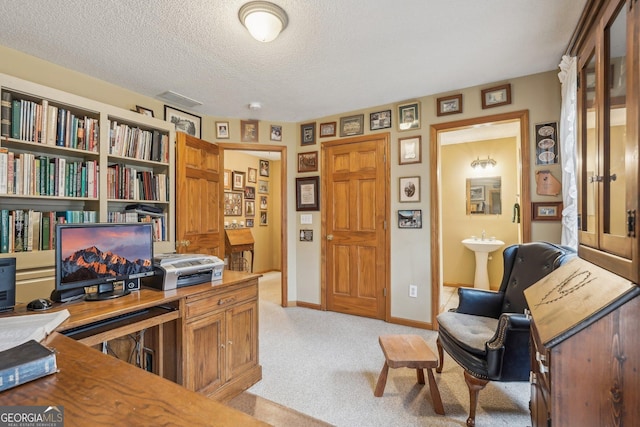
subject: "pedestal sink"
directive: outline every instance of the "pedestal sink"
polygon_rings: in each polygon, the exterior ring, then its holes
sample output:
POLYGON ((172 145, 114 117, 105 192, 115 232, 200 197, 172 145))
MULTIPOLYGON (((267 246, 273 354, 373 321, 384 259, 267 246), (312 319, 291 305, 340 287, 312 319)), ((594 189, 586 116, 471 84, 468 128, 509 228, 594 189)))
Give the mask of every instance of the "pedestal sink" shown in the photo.
POLYGON ((481 289, 489 289, 489 281, 487 265, 489 253, 498 249, 504 245, 504 241, 487 239, 481 240, 479 239, 469 238, 462 241, 462 245, 475 252, 475 268, 474 287, 481 289))

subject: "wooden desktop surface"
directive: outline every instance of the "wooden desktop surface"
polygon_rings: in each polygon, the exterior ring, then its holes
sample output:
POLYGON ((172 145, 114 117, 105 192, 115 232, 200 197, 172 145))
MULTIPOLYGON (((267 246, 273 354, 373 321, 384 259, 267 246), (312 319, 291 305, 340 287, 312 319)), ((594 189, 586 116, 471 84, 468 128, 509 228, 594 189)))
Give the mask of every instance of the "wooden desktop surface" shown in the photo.
POLYGON ((77 342, 58 333, 53 333, 43 344, 56 350, 59 372, 19 386, 0 393, 0 406, 35 405, 64 407, 64 426, 113 426, 117 425, 156 426, 182 425, 197 426, 265 426, 270 425, 183 387, 77 342))

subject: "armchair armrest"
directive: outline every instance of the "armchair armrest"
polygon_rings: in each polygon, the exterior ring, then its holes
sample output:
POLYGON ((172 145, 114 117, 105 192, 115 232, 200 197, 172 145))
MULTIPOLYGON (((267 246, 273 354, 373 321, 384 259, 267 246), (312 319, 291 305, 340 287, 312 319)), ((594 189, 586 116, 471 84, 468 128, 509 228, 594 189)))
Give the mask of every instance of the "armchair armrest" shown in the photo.
POLYGON ((530 320, 526 315, 517 313, 504 313, 500 316, 497 330, 494 336, 485 344, 487 352, 487 369, 490 377, 495 380, 510 381, 526 380, 530 366, 529 340, 530 338, 530 320))
POLYGON ((458 288, 459 304, 455 311, 459 313, 488 317, 499 318, 504 297, 504 292, 498 292, 472 288, 458 288))

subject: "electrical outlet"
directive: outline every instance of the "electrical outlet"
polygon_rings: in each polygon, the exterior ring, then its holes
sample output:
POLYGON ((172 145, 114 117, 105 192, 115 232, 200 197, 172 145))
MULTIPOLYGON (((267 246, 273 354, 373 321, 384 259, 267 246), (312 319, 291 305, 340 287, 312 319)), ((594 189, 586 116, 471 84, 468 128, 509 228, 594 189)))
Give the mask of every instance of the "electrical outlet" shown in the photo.
POLYGON ((416 298, 417 296, 417 286, 415 285, 409 285, 409 297, 416 298))

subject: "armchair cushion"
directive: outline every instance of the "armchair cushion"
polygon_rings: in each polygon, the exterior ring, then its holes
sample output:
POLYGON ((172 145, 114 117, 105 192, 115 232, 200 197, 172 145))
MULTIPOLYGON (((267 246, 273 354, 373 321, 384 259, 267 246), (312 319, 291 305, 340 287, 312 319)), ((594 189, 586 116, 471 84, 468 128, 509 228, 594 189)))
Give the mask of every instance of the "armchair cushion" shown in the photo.
POLYGON ((454 341, 464 350, 482 357, 486 357, 486 343, 492 339, 496 333, 499 319, 469 314, 463 314, 456 312, 443 312, 438 317, 438 322, 440 326, 440 331, 446 331, 454 341))

